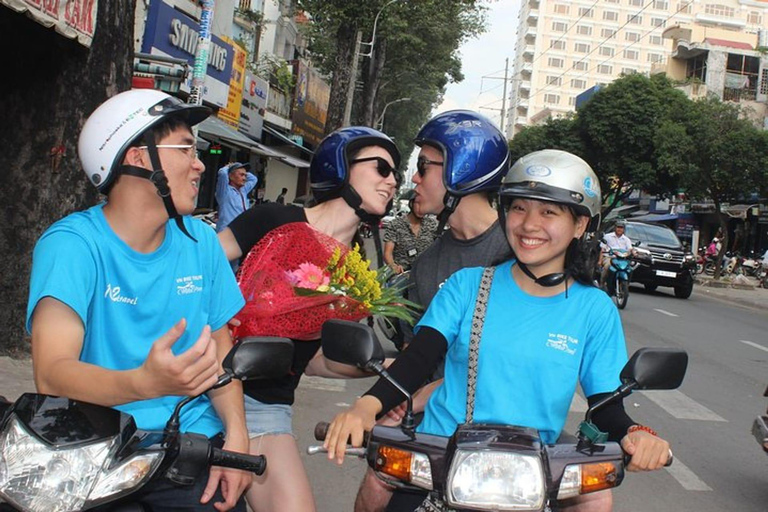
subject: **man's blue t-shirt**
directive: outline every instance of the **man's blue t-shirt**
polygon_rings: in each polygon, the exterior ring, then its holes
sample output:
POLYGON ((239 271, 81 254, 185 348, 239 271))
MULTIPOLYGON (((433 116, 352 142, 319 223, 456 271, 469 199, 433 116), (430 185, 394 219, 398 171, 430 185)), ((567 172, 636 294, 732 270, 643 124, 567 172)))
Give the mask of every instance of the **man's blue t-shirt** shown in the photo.
MULTIPOLYGON (((613 391, 620 385, 619 374, 627 360, 626 347, 619 316, 609 297, 599 289, 575 283, 565 293, 545 298, 528 295, 517 286, 511 274, 512 260, 496 266, 479 351, 474 422, 526 426, 538 429, 545 443, 554 443, 561 433, 578 381, 587 396, 613 391)), ((417 327, 428 326, 439 331, 448 341, 444 382, 432 395, 426 407, 424 419, 417 430, 446 437, 452 435, 458 425, 465 422, 468 356, 471 323, 483 268, 467 268, 454 273, 436 295, 417 327)))
MULTIPOLYGON (((39 240, 34 251, 27 316, 27 329, 31 330, 32 312, 43 297, 52 297, 66 304, 78 314, 86 330, 80 360, 117 371, 138 368, 145 360, 153 343, 182 318, 187 320, 186 330, 172 348, 175 355, 184 352, 194 344, 207 324, 214 331, 225 325, 244 306, 244 300, 214 231, 202 222, 185 216, 184 223, 197 243, 185 236, 171 220, 166 225, 165 238, 159 248, 148 254, 136 252, 120 239, 109 226, 103 212, 103 204, 68 216, 52 225, 39 240)), ((132 414, 141 429, 161 430, 181 397, 162 397, 122 405, 115 408, 132 414)), ((222 431, 222 425, 209 399, 204 395, 182 408, 181 429, 210 436, 222 431)))
POLYGON ((217 232, 223 231, 232 221, 236 217, 248 209, 248 195, 258 183, 258 178, 253 174, 247 171, 245 184, 239 189, 229 184, 229 165, 218 170, 215 196, 218 206, 218 215, 216 227, 217 232))

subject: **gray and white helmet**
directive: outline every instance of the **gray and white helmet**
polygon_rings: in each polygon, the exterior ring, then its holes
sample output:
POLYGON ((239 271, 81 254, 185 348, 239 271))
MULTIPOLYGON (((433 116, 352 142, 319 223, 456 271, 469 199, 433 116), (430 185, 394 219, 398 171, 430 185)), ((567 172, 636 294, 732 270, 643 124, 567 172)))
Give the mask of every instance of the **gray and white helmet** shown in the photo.
POLYGON ((601 190, 598 178, 587 162, 577 156, 562 150, 547 149, 530 153, 517 160, 503 180, 499 192, 500 204, 507 198, 516 197, 546 201, 573 207, 581 215, 588 216, 591 220, 589 230, 594 230, 599 223, 601 208, 601 190))

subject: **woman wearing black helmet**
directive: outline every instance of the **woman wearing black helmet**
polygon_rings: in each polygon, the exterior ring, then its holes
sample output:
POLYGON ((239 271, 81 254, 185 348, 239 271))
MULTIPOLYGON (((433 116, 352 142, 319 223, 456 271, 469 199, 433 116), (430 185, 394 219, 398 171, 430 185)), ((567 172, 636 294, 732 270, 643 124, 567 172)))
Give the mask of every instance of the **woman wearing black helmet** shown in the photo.
MULTIPOLYGON (((236 218, 219 236, 228 259, 233 260, 247 254, 254 245, 274 229, 291 222, 305 222, 347 246, 351 245, 361 221, 377 221, 389 210, 397 185, 397 168, 400 162, 399 153, 391 139, 382 133, 367 127, 347 127, 328 135, 319 145, 310 164, 310 182, 316 205, 308 208, 274 204, 259 205, 236 218)), ((246 496, 250 507, 257 512, 313 512, 315 506, 307 476, 302 464, 291 426, 291 406, 294 400, 294 392, 303 373, 327 377, 347 378, 365 375, 354 368, 329 362, 322 357, 319 340, 303 341, 294 342, 294 361, 291 374, 279 379, 245 382, 246 418, 250 435, 252 452, 266 455, 269 461, 269 470, 255 479, 246 496)))
MULTIPOLYGON (((584 160, 563 151, 543 150, 521 158, 511 169, 500 188, 498 214, 515 257, 492 268, 467 268, 452 275, 436 295, 418 325, 415 339, 388 370, 391 375, 413 393, 439 358, 447 352, 444 383, 431 396, 417 431, 449 437, 466 419, 469 346, 476 299, 481 280, 491 283, 480 340, 472 422, 529 426, 539 431, 545 443, 555 443, 561 433, 578 382, 592 404, 620 385, 619 374, 627 358, 620 318, 608 297, 592 284, 590 250, 582 236, 598 224, 600 209, 600 188, 595 174, 584 160)), ((661 468, 668 458, 669 443, 648 432, 648 427, 636 426, 620 404, 601 410, 592 419, 632 456, 629 470, 649 470, 661 468)), ((362 431, 372 429, 376 415, 397 405, 402 397, 382 379, 348 411, 337 416, 329 429, 325 444, 330 457, 342 462, 347 438, 361 439, 362 431)), ((565 509, 611 510, 611 494, 602 493, 581 499, 579 503, 562 503, 565 509)), ((387 510, 414 510, 424 498, 396 492, 387 510)))

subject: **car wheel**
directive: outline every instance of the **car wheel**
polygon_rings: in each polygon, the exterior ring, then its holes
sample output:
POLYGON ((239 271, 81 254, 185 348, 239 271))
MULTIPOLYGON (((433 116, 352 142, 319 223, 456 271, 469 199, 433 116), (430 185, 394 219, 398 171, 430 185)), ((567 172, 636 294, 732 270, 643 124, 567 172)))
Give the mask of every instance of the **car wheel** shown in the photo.
POLYGON ((674 289, 675 296, 678 298, 685 299, 689 298, 692 293, 693 287, 693 281, 687 285, 680 286, 676 286, 674 289))
POLYGON ((657 289, 657 285, 653 284, 645 284, 644 287, 646 291, 651 292, 655 291, 657 289))
POLYGON ((619 309, 625 309, 628 299, 629 292, 628 289, 628 281, 619 281, 616 292, 616 304, 619 309))

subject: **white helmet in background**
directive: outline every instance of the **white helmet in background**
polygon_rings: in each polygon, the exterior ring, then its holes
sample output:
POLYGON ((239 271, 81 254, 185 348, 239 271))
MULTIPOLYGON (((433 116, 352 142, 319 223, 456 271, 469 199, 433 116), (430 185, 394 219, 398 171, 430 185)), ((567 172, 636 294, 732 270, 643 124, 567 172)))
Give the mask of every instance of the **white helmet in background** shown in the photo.
POLYGON ((106 192, 116 179, 126 150, 143 136, 147 130, 172 116, 182 116, 190 127, 208 118, 211 112, 209 108, 199 105, 186 104, 179 99, 160 91, 148 89, 135 89, 117 94, 99 106, 88 118, 81 132, 78 143, 78 153, 85 172, 89 180, 100 192, 106 192))

